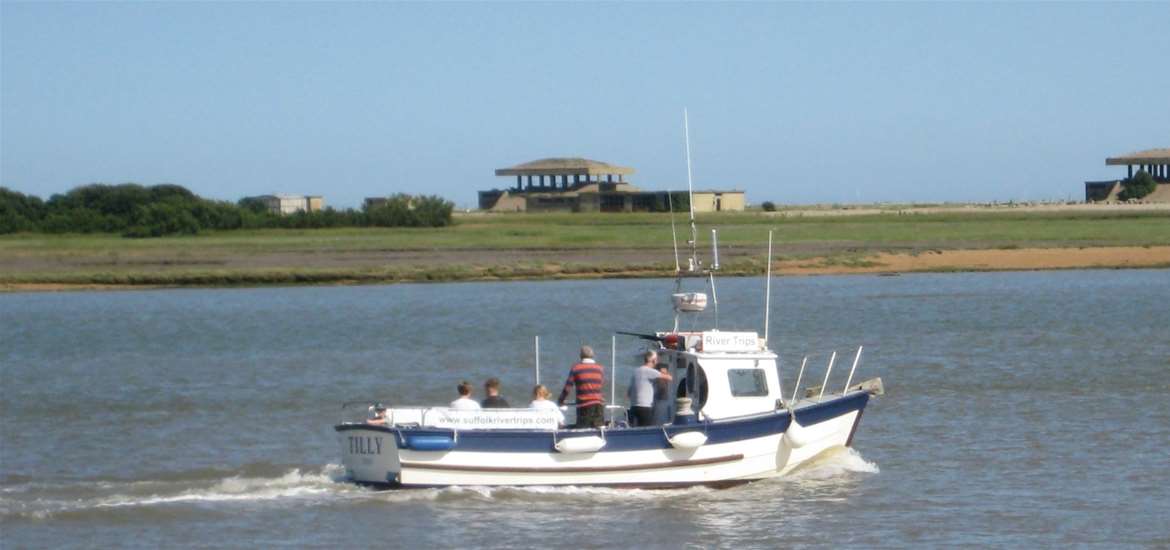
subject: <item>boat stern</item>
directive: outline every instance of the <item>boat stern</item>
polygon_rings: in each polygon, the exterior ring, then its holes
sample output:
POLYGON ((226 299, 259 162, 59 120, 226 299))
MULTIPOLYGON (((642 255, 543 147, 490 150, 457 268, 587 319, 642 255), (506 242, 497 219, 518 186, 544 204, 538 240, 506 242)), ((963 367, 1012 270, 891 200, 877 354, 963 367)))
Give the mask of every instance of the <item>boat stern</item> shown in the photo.
POLYGON ((361 423, 348 423, 335 426, 344 467, 348 478, 357 484, 376 486, 393 486, 398 484, 398 478, 401 468, 395 434, 388 429, 361 423))

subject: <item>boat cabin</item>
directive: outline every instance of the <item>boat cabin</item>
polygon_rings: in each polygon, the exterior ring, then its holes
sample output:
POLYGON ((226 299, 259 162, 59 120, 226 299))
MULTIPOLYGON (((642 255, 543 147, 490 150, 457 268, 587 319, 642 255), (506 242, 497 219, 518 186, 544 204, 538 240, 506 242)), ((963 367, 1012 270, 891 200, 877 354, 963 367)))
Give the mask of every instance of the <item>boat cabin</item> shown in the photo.
MULTIPOLYGON (((659 362, 670 366, 673 378, 672 384, 675 397, 688 397, 692 399, 691 408, 698 418, 715 420, 733 417, 772 412, 780 408, 782 403, 782 389, 776 367, 777 356, 767 349, 755 332, 734 332, 706 331, 690 333, 660 333, 659 362)), ((675 415, 672 404, 671 418, 675 415)))

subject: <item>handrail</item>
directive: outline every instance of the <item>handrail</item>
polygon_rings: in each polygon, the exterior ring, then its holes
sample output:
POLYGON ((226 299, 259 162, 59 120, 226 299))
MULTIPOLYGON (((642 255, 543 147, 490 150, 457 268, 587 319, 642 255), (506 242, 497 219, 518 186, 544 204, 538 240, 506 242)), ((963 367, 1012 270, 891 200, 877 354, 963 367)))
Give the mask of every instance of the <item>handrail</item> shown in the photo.
MULTIPOLYGON (((365 399, 355 400, 344 402, 341 407, 343 410, 353 405, 362 405, 371 406, 377 403, 389 403, 389 400, 365 399)), ((391 407, 387 406, 388 410, 391 407)))

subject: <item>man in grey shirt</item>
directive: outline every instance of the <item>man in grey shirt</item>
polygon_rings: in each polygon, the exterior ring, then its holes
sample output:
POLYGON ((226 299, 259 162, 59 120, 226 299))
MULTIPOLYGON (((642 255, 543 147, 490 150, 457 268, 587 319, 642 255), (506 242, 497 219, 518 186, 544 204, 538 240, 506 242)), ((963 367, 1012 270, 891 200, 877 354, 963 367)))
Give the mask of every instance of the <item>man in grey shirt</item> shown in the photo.
POLYGON ((644 354, 644 364, 636 368, 631 377, 627 393, 631 405, 630 410, 630 420, 632 426, 649 426, 654 424, 653 415, 654 381, 661 378, 667 381, 673 379, 668 372, 661 372, 655 369, 658 357, 656 351, 650 350, 644 354))

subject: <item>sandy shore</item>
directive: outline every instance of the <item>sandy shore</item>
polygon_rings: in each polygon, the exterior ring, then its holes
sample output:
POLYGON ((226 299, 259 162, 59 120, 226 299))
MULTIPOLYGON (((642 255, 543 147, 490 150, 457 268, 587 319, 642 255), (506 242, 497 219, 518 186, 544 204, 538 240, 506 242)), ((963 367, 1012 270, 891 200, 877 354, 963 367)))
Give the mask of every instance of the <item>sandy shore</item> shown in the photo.
MULTIPOLYGON (((240 271, 229 284, 207 283, 205 276, 179 277, 175 283, 145 284, 130 282, 123 284, 88 283, 18 282, 0 283, 0 292, 24 292, 82 290, 116 290, 175 287, 275 285, 286 284, 374 284, 408 282, 493 281, 518 280, 664 277, 672 275, 672 265, 665 263, 645 263, 646 250, 633 254, 615 254, 611 251, 579 250, 559 259, 555 253, 542 254, 538 266, 524 269, 501 270, 499 265, 476 264, 473 258, 462 257, 468 263, 453 271, 450 257, 427 259, 416 253, 412 270, 387 272, 346 270, 347 265, 333 265, 334 270, 324 274, 287 272, 285 278, 266 275, 249 278, 249 271, 240 271), (589 260, 605 261, 604 269, 589 260)), ((883 274, 925 272, 1039 270, 1108 268, 1170 268, 1170 246, 1143 247, 1029 248, 1011 249, 931 250, 901 253, 883 252, 860 252, 853 256, 830 255, 781 260, 773 263, 773 272, 778 275, 883 274)), ((727 275, 754 275, 763 273, 764 262, 752 265, 728 265, 727 275)), ((495 259, 499 260, 502 251, 494 251, 495 259)), ((516 257, 532 252, 516 251, 516 257)), ((319 256, 315 268, 321 268, 319 256)))
POLYGON ((853 205, 819 205, 783 208, 774 212, 764 212, 763 215, 775 217, 841 217, 889 214, 903 215, 926 214, 978 214, 1001 213, 1065 213, 1088 212, 1094 213, 1109 212, 1117 213, 1160 212, 1170 212, 1170 202, 1108 203, 990 203, 968 204, 922 205, 907 204, 875 205, 871 204, 853 205))
POLYGON ((808 261, 784 261, 773 266, 782 274, 803 275, 861 273, 909 273, 914 272, 1034 270, 1100 268, 1137 268, 1170 267, 1170 247, 1101 247, 1097 248, 1040 248, 972 250, 941 250, 910 254, 880 253, 864 257, 853 265, 808 261))

